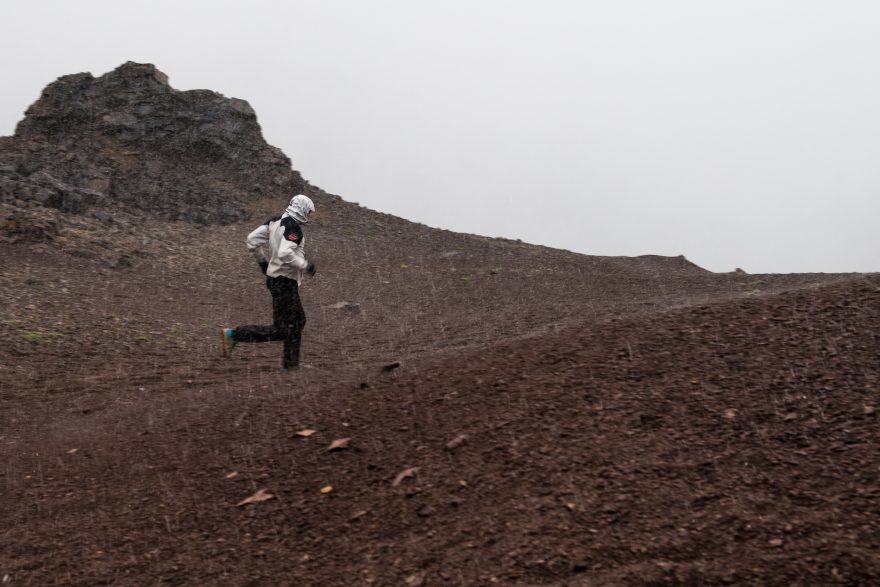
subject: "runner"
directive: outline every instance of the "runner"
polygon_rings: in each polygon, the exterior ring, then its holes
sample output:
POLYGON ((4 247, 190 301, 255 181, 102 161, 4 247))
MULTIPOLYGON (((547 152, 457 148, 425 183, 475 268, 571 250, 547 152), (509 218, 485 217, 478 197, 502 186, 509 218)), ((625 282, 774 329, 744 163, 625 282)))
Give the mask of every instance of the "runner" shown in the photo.
POLYGON ((285 212, 281 215, 270 219, 249 234, 246 241, 248 248, 256 258, 263 272, 267 277, 267 286, 272 296, 273 322, 272 326, 252 325, 221 329, 224 355, 229 358, 236 343, 252 343, 276 341, 284 341, 281 368, 282 373, 299 367, 301 337, 306 320, 298 289, 304 272, 314 277, 316 270, 314 263, 307 261, 304 255, 304 239, 302 225, 307 224, 310 215, 315 209, 311 199, 301 194, 292 198, 285 212), (268 244, 270 255, 267 261, 262 249, 263 244, 268 244))

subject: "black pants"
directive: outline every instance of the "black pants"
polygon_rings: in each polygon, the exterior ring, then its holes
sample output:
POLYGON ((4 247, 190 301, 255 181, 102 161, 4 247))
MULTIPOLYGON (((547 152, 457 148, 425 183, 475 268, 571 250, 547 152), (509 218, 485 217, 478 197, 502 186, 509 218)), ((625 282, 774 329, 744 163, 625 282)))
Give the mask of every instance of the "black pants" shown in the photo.
POLYGON ((299 364, 301 338, 306 319, 298 292, 298 285, 296 281, 285 277, 267 277, 267 286, 272 296, 273 308, 273 326, 252 325, 242 326, 233 329, 232 338, 236 343, 243 342, 259 342, 284 341, 282 360, 282 368, 296 368, 299 364))

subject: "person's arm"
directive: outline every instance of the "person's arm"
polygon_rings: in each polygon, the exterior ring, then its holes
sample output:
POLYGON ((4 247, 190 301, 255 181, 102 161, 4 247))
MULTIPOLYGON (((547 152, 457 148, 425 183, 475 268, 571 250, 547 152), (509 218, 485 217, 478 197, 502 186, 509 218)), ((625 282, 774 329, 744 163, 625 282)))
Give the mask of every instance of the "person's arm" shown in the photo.
POLYGON ((282 241, 278 250, 278 257, 283 263, 291 265, 300 270, 305 270, 310 275, 314 276, 316 270, 314 264, 306 260, 302 246, 303 235, 300 227, 296 224, 282 221, 284 229, 282 241))
POLYGON ((268 263, 262 250, 262 245, 268 242, 269 238, 269 222, 261 225, 250 233, 246 240, 246 244, 249 251, 253 254, 261 268, 262 272, 266 273, 268 267, 268 263))

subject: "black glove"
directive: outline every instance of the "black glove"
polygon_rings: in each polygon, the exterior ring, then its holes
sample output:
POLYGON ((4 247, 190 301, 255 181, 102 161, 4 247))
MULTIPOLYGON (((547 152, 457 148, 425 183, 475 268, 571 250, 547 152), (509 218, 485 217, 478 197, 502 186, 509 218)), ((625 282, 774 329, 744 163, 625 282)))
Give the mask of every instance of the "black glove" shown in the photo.
POLYGON ((307 265, 306 271, 310 276, 314 276, 316 272, 316 267, 314 263, 310 262, 309 261, 308 267, 307 265))
POLYGON ((268 261, 264 260, 259 262, 259 265, 263 274, 267 274, 268 265, 268 261))

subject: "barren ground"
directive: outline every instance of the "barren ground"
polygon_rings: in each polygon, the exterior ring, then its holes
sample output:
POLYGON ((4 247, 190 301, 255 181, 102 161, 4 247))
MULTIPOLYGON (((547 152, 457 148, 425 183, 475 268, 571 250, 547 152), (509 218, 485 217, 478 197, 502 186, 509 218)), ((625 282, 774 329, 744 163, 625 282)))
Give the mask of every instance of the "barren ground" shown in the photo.
POLYGON ((301 288, 308 318, 303 345, 305 367, 290 376, 277 373, 280 349, 276 344, 238 346, 231 361, 219 357, 217 327, 270 321, 269 295, 243 241, 252 223, 208 228, 143 220, 144 250, 128 266, 108 265, 109 253, 57 252, 24 244, 0 244, 0 503, 0 578, 4 585, 663 585, 667 584, 868 585, 880 581, 880 500, 877 404, 880 381, 880 277, 858 275, 757 275, 708 273, 682 259, 590 257, 514 242, 436 231, 340 202, 326 203, 305 238, 319 275, 301 288), (260 489, 274 498, 237 507, 260 489), (351 438, 346 449, 327 451, 332 440, 351 438))

